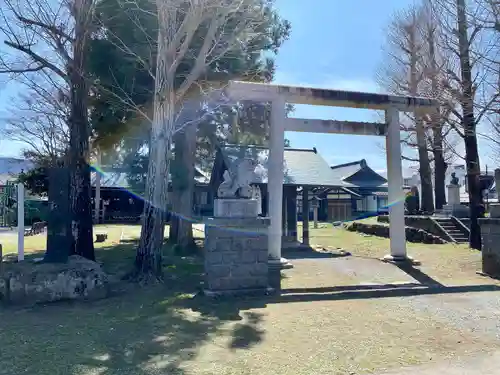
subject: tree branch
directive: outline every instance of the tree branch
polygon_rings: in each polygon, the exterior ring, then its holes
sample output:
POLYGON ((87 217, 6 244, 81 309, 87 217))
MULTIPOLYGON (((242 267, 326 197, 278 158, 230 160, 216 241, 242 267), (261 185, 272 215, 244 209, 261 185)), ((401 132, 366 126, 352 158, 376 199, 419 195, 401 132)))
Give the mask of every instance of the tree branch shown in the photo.
POLYGON ((35 61, 44 67, 38 70, 45 68, 49 69, 62 78, 62 79, 67 80, 67 75, 60 69, 55 65, 31 50, 30 48, 27 48, 19 44, 17 44, 7 41, 3 41, 6 45, 12 48, 20 51, 26 54, 31 57, 35 61))

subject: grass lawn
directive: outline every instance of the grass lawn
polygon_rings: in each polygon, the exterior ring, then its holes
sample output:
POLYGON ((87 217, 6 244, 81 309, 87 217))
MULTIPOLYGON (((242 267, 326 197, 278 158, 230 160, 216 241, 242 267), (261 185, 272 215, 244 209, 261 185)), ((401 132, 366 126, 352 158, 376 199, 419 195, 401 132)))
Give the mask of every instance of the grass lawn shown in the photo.
MULTIPOLYGON (((23 309, 0 306, 0 375, 36 374, 41 375, 143 375, 166 374, 172 375, 245 374, 367 374, 383 369, 430 361, 436 358, 451 357, 498 348, 497 343, 468 331, 456 328, 437 319, 429 312, 416 312, 404 297, 378 298, 353 298, 343 294, 317 294, 310 300, 305 290, 280 297, 251 298, 234 301, 208 301, 202 298, 191 298, 202 278, 202 259, 195 257, 174 257, 166 247, 164 267, 168 276, 164 285, 143 288, 125 283, 118 285, 115 295, 106 300, 90 303, 60 303, 23 309)), ((448 285, 487 283, 473 272, 479 267, 480 255, 464 246, 408 244, 409 253, 423 262, 422 271, 448 285)), ((311 230, 311 244, 343 248, 354 253, 346 262, 356 259, 369 262, 388 253, 389 243, 387 239, 367 237, 320 223, 320 228, 311 230)), ((292 260, 296 266, 284 280, 284 288, 347 287, 361 283, 356 276, 342 274, 331 267, 335 259, 319 262, 308 259, 292 260)), ((110 273, 120 272, 131 265, 140 228, 136 226, 109 226, 96 228, 108 232, 108 241, 96 245, 96 256, 110 273), (125 243, 119 243, 123 227, 125 243)), ((44 235, 26 238, 27 252, 44 249, 44 235)), ((6 242, 3 248, 15 253, 15 243, 6 242)), ((392 266, 383 264, 383 270, 390 270, 392 266)))

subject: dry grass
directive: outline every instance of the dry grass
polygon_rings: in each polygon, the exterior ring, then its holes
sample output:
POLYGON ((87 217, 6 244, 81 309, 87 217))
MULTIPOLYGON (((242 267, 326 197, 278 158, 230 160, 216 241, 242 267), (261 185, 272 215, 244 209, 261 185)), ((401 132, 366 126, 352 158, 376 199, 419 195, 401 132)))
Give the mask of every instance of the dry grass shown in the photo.
MULTIPOLYGON (((356 270, 366 261, 368 270, 385 272, 393 267, 372 260, 388 253, 389 243, 387 239, 363 236, 322 224, 320 229, 311 229, 312 243, 343 248, 354 253, 350 258, 317 260, 293 259, 295 268, 287 273, 283 283, 287 291, 281 296, 210 302, 202 298, 191 298, 202 276, 202 259, 173 257, 166 253, 165 270, 169 276, 165 285, 143 289, 123 283, 121 292, 110 299, 89 304, 65 303, 20 310, 12 308, 0 309, 0 375, 30 374, 45 375, 133 375, 174 374, 193 375, 223 374, 308 374, 363 374, 406 365, 428 362, 443 357, 454 357, 498 348, 498 342, 465 329, 459 329, 436 318, 431 312, 416 311, 408 301, 420 298, 384 291, 349 290, 365 281, 355 273, 337 272, 350 264, 356 270)), ((481 256, 463 246, 409 244, 409 253, 423 262, 422 271, 446 284, 484 284, 486 279, 474 275, 481 256)), ((97 228, 108 232, 108 241, 97 245, 97 255, 110 273, 130 265, 134 255, 135 243, 118 244, 122 226, 107 226, 97 228)), ((140 234, 137 225, 126 228, 125 239, 134 240, 140 234)), ((34 250, 41 248, 31 238, 28 247, 34 250)), ((431 298, 442 299, 446 297, 439 294, 431 298)))

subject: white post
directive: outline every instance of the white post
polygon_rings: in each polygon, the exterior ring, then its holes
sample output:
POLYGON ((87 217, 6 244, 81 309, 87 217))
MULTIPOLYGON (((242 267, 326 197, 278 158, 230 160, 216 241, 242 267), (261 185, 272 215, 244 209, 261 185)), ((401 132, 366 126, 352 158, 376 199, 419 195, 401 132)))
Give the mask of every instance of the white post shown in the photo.
POLYGON ((25 232, 24 225, 24 185, 20 183, 17 186, 17 205, 18 213, 17 211, 18 235, 18 261, 24 261, 24 230, 25 232))
POLYGON ((386 121, 388 125, 388 132, 386 140, 387 163, 388 173, 388 192, 389 208, 390 230, 390 255, 384 259, 388 260, 398 261, 407 260, 405 226, 404 211, 405 197, 403 189, 403 178, 402 174, 399 113, 398 109, 391 107, 386 111, 386 121))
POLYGON ((100 195, 101 191, 100 190, 101 176, 98 170, 100 167, 101 161, 101 157, 100 152, 101 151, 97 150, 97 165, 99 168, 96 168, 96 173, 95 194, 95 212, 94 214, 95 218, 94 219, 96 224, 99 224, 100 214, 100 203, 101 199, 100 195))
POLYGON ((282 97, 272 101, 270 132, 270 138, 268 168, 268 184, 270 224, 268 232, 268 243, 269 261, 282 263, 281 254, 282 228, 282 212, 283 190, 283 184, 284 172, 283 168, 284 160, 284 125, 286 113, 285 112, 285 101, 282 97))

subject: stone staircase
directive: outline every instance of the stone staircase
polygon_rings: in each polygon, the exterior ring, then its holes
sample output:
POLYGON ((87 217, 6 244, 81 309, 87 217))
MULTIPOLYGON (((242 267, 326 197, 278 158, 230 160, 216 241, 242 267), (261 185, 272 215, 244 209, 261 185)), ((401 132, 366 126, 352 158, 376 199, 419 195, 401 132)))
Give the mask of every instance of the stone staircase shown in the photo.
POLYGON ((469 235, 465 229, 456 224, 454 220, 450 218, 440 217, 436 217, 435 219, 440 226, 445 230, 456 243, 467 243, 469 240, 469 235))

